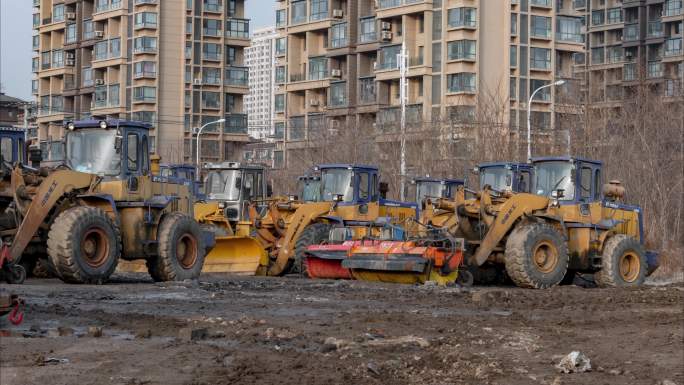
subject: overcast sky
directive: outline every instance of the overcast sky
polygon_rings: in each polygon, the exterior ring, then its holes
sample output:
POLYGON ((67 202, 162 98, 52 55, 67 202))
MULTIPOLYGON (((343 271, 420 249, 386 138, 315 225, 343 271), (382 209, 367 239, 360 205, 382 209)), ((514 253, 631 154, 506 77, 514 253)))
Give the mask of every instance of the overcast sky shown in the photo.
MULTIPOLYGON (((4 93, 27 100, 32 98, 31 89, 32 27, 32 0, 0 0, 0 84, 4 93)), ((275 0, 247 0, 246 18, 251 19, 251 26, 252 30, 275 24, 275 14, 274 10, 275 0)))

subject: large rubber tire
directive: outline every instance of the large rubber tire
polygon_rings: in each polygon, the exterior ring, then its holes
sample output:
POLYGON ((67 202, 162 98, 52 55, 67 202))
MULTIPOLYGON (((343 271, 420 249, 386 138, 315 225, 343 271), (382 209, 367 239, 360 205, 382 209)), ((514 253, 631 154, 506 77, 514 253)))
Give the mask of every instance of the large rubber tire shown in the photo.
POLYGON ((328 240, 331 227, 329 224, 323 223, 314 223, 309 225, 304 229, 295 243, 294 262, 292 266, 291 272, 300 274, 303 276, 308 277, 308 272, 305 262, 305 252, 307 247, 313 245, 320 244, 323 242, 328 240))
POLYGON ((182 281, 188 279, 197 279, 201 272, 206 254, 206 249, 203 243, 202 232, 199 224, 193 219, 183 213, 175 212, 165 216, 160 224, 158 232, 158 247, 159 255, 147 260, 148 271, 155 281, 182 281))
POLYGON ((505 258, 505 266, 507 274, 518 287, 541 289, 558 285, 566 275, 569 259, 567 245, 562 235, 552 226, 542 223, 521 224, 510 234, 506 243, 505 258))
POLYGON ((64 282, 73 283, 101 284, 107 281, 116 268, 121 250, 121 239, 118 227, 114 222, 103 210, 93 207, 74 207, 63 212, 58 216, 52 225, 48 234, 48 256, 57 274, 64 282))
POLYGON ((601 270, 595 273, 594 277, 596 284, 600 287, 616 287, 639 286, 643 284, 645 280, 647 268, 646 254, 642 245, 635 239, 626 235, 620 234, 610 238, 605 242, 602 254, 602 266, 601 270))

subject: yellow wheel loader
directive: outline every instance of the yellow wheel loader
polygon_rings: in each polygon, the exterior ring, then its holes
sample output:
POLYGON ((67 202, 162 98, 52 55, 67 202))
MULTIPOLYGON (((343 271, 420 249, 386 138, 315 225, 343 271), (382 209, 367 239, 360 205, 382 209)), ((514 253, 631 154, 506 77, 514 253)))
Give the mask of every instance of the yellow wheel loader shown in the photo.
POLYGON ((145 259, 149 274, 157 281, 180 280, 196 278, 200 274, 207 249, 213 248, 213 234, 203 231, 193 217, 193 200, 188 186, 169 182, 152 176, 149 152, 149 126, 141 123, 115 120, 101 121, 70 122, 66 126, 66 157, 64 166, 50 172, 42 172, 19 165, 12 170, 11 181, 13 200, 0 218, 0 231, 3 243, 0 262, 6 275, 21 261, 27 248, 31 243, 47 245, 49 265, 63 281, 73 283, 101 283, 106 281, 114 271, 120 258, 126 260, 145 259))
POLYGON ((490 265, 502 267, 516 285, 529 288, 548 288, 574 277, 574 273, 593 273, 598 286, 629 286, 640 285, 648 274, 657 268, 657 254, 644 248, 643 215, 640 207, 623 204, 624 188, 614 181, 602 187, 602 163, 588 159, 564 157, 533 158, 533 176, 532 193, 518 192, 500 188, 496 190, 489 184, 485 183, 474 199, 466 199, 461 192, 453 201, 439 201, 435 206, 447 215, 436 215, 425 225, 438 227, 454 237, 465 239, 465 264, 475 267, 490 265))
MULTIPOLYGON (((268 251, 269 263, 258 272, 265 275, 280 275, 291 272, 312 276, 311 265, 303 262, 307 246, 328 241, 332 230, 341 229, 338 235, 347 239, 360 239, 375 232, 385 231, 385 224, 400 223, 415 219, 417 214, 417 204, 391 201, 384 198, 387 191, 386 185, 380 182, 378 167, 347 164, 329 164, 317 166, 314 171, 320 174, 320 193, 316 202, 290 201, 276 200, 272 201, 266 214, 255 221, 256 236, 268 251)), ((330 262, 330 266, 316 266, 328 270, 339 270, 339 261, 327 261, 321 260, 316 262, 322 264, 330 262)))
POLYGON ((216 235, 216 247, 207 255, 203 272, 219 272, 252 275, 256 274, 259 265, 268 265, 268 253, 260 241, 252 234, 255 222, 265 210, 267 199, 270 194, 270 186, 265 179, 265 172, 263 166, 226 162, 221 163, 208 163, 203 166, 206 173, 204 201, 195 204, 195 219, 216 235))

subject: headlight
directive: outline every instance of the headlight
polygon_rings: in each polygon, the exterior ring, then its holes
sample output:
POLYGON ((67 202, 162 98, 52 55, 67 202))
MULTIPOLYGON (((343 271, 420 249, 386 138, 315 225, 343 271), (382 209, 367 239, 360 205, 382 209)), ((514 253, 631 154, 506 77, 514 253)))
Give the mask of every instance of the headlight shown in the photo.
POLYGON ((224 202, 220 202, 218 205, 219 209, 224 209, 226 206, 224 202))
POLYGON ((99 125, 101 129, 107 129, 108 125, 106 121, 100 121, 99 125))

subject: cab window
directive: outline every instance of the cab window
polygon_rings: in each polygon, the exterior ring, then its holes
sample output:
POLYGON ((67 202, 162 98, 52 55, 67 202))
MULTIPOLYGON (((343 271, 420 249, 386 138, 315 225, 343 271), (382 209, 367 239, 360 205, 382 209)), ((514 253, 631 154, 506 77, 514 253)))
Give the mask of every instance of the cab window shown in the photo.
POLYGON ((129 133, 127 139, 127 167, 129 171, 137 171, 139 162, 138 155, 138 135, 134 133, 129 133))
POLYGON ((259 198, 265 198, 263 195, 263 190, 264 192, 263 185, 263 175, 257 172, 256 177, 257 182, 256 185, 256 189, 254 193, 254 197, 259 198))
POLYGON ((242 199, 247 200, 251 200, 254 196, 255 187, 256 187, 253 173, 244 173, 244 179, 242 183, 243 188, 242 195, 242 199))
POLYGON ((369 190, 369 174, 364 172, 365 173, 359 173, 359 199, 362 200, 369 200, 370 195, 369 190))
POLYGON ((378 190, 377 192, 378 184, 378 176, 377 174, 373 174, 372 178, 371 191, 371 196, 373 201, 377 201, 378 199, 378 190))
POLYGON ((580 200, 587 200, 591 199, 592 195, 593 170, 588 167, 581 167, 580 186, 580 200))
POLYGON ((13 160, 13 143, 11 138, 7 137, 4 137, 0 139, 0 154, 1 154, 4 161, 8 162, 12 162, 13 160))
POLYGON ((149 173, 149 157, 148 140, 147 136, 143 135, 142 138, 142 170, 145 175, 149 173))
POLYGON ((526 192, 530 191, 530 186, 531 176, 529 171, 521 171, 520 174, 518 186, 518 191, 521 192, 526 192))
POLYGON ((602 188, 601 181, 601 172, 599 169, 595 170, 595 174, 594 179, 595 177, 594 186, 594 199, 598 201, 599 200, 601 199, 601 190, 602 192, 601 186, 602 188))

